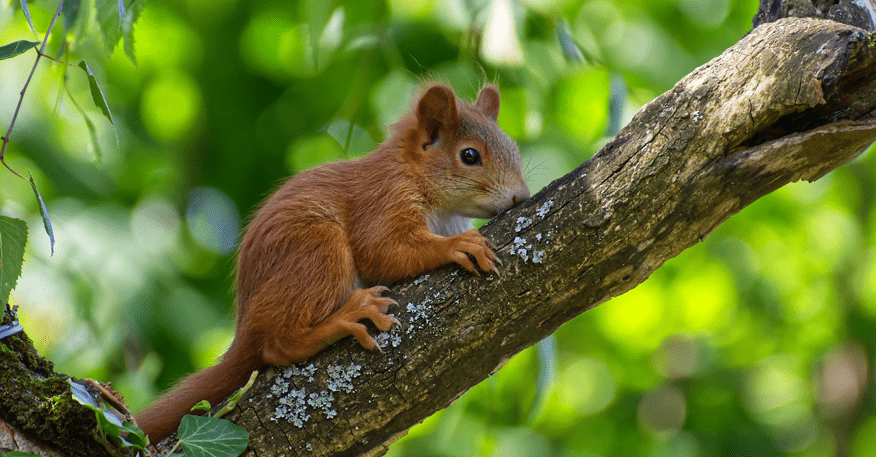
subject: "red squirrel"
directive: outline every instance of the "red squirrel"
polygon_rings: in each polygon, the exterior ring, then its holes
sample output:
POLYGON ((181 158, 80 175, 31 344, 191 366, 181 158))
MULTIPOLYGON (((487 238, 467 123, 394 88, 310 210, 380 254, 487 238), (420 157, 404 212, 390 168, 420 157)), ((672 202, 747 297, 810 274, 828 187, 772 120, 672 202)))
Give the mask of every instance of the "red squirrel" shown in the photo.
POLYGON ((393 135, 365 157, 326 164, 295 175, 266 200, 250 222, 239 248, 237 275, 237 329, 232 344, 216 365, 191 375, 136 416, 137 423, 155 443, 174 432, 183 416, 202 398, 215 405, 246 383, 251 371, 266 365, 286 365, 302 362, 339 339, 352 334, 365 349, 379 348, 360 320, 369 319, 383 332, 399 322, 385 313, 395 301, 382 295, 390 282, 428 272, 453 261, 472 272, 496 270, 498 259, 484 236, 470 228, 471 218, 490 218, 529 198, 517 146, 496 124, 501 96, 493 85, 483 87, 473 105, 457 98, 449 87, 435 83, 424 90, 415 105, 393 128, 393 135), (381 284, 366 289, 362 284, 381 284))

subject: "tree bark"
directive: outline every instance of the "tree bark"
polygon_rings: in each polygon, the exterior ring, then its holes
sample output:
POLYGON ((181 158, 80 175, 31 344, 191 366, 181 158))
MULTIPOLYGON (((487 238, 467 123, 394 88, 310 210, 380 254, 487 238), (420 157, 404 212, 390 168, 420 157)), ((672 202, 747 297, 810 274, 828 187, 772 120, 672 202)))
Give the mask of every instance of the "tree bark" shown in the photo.
POLYGON ((752 20, 753 26, 758 27, 761 23, 771 22, 787 17, 805 17, 827 19, 850 25, 870 31, 876 30, 876 2, 872 0, 760 0, 759 10, 752 20))
POLYGON ((476 277, 457 269, 446 269, 397 285, 389 294, 401 303, 397 316, 404 326, 386 339, 383 353, 368 353, 347 338, 298 368, 267 370, 229 418, 248 429, 252 437, 247 455, 380 455, 412 426, 441 409, 501 367, 513 355, 544 338, 573 317, 635 287, 670 258, 708 236, 721 223, 752 202, 787 183, 803 179, 812 181, 860 154, 876 139, 876 39, 861 29, 827 20, 791 18, 762 24, 726 52, 692 72, 669 91, 644 107, 624 129, 588 162, 553 183, 520 206, 495 218, 483 230, 504 262, 503 274, 476 277))
MULTIPOLYGON (((22 331, 0 340, 0 422, 0 455, 13 450, 35 453, 47 456, 93 457, 107 455, 104 445, 96 437, 97 420, 94 412, 73 400, 68 376, 54 372, 52 363, 38 355, 31 341, 22 331)), ((5 310, 0 316, 0 324, 18 323, 14 311, 2 306, 5 310)))

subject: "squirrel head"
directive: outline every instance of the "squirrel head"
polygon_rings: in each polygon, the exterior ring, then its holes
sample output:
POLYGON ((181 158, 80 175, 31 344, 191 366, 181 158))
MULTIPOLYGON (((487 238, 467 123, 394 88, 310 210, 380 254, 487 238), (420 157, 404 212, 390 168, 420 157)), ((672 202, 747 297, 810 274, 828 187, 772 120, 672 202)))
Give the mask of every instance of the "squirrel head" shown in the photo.
POLYGON ((438 84, 426 88, 415 107, 417 144, 408 146, 407 152, 413 155, 412 162, 423 165, 432 196, 437 208, 446 212, 472 218, 490 218, 529 198, 530 194, 523 175, 520 153, 517 146, 497 124, 500 102, 499 92, 495 86, 487 85, 481 89, 474 104, 458 99, 450 87, 438 84))

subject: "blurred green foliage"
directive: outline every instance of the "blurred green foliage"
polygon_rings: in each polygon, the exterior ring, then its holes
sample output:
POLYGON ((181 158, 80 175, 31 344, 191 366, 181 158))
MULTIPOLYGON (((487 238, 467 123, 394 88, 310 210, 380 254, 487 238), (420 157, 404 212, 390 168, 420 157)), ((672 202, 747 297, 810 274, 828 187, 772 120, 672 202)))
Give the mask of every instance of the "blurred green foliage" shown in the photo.
MULTIPOLYGON (((43 61, 30 88, 6 158, 14 168, 34 172, 52 216, 58 245, 52 258, 29 183, 0 172, 0 211, 27 220, 32 234, 22 276, 12 298, 30 335, 63 373, 112 381, 135 410, 187 373, 212 363, 231 340, 233 246, 248 214, 288 175, 326 161, 365 154, 385 136, 386 127, 404 111, 421 80, 442 79, 470 100, 485 81, 498 81, 503 98, 499 124, 519 141, 533 192, 583 162, 609 138, 612 117, 624 124, 639 107, 745 35, 758 5, 755 0, 388 0, 328 1, 150 0, 134 30, 136 67, 120 44, 107 61, 95 30, 84 30, 71 47, 87 58, 111 105, 121 141, 97 109, 87 106, 88 82, 64 73, 64 66, 43 61), (96 147, 76 107, 58 91, 63 78, 96 126, 102 162, 95 162, 96 147), (585 62, 566 60, 557 32, 559 26, 580 46, 585 62)), ((794 183, 752 204, 697 246, 672 259, 640 287, 569 322, 541 345, 528 349, 444 411, 424 421, 390 449, 390 456, 876 456, 876 416, 873 362, 876 349, 876 219, 874 200, 876 159, 869 153, 815 183, 794 183)), ((4 132, 34 57, 31 52, 0 63, 0 118, 4 132)), ((20 11, 5 7, 0 14, 0 45, 34 37, 20 11)), ((57 3, 35 0, 30 9, 38 30, 44 31, 57 3)))

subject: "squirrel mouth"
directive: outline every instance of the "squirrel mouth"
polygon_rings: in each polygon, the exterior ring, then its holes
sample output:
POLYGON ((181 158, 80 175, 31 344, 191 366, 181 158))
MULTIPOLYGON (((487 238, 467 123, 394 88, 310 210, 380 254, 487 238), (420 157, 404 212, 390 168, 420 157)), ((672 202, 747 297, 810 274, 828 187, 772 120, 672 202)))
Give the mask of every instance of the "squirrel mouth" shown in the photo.
POLYGON ((503 210, 497 210, 493 208, 488 208, 480 205, 476 205, 478 215, 473 217, 484 219, 490 219, 500 214, 503 210))

